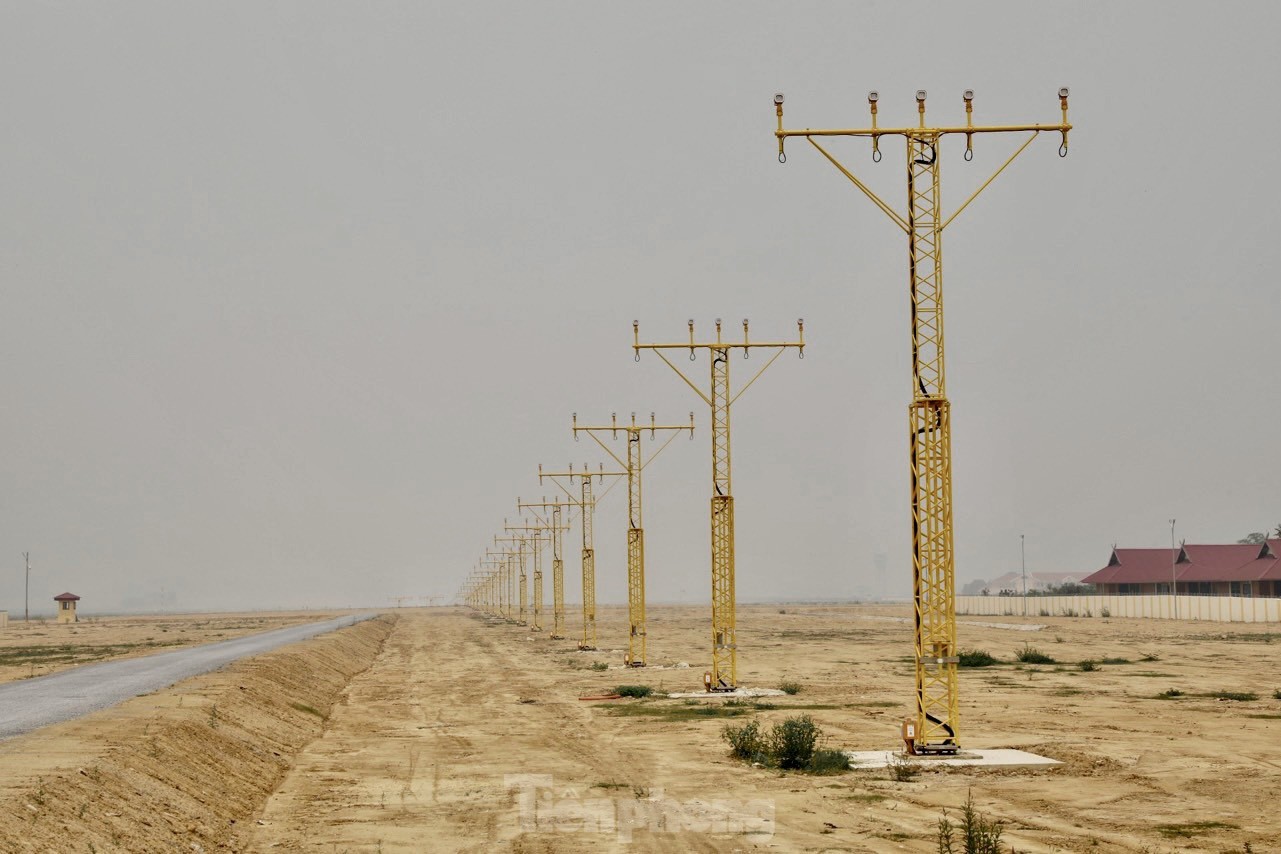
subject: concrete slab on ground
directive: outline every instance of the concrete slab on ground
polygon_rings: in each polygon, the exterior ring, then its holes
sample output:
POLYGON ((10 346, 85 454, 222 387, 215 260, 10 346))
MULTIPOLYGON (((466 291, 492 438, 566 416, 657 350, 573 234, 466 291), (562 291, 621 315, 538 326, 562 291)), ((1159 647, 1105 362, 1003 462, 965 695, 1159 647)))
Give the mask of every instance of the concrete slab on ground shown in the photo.
POLYGON ((912 756, 899 751, 845 751, 854 769, 866 768, 870 769, 885 768, 894 763, 905 761, 925 769, 933 768, 971 766, 1015 768, 1048 768, 1063 764, 1059 761, 1016 749, 982 749, 978 750, 966 750, 954 756, 912 756))
POLYGON ((666 696, 675 699, 735 699, 782 696, 786 693, 781 690, 769 688, 740 688, 733 691, 723 692, 711 692, 705 691, 670 693, 666 696))

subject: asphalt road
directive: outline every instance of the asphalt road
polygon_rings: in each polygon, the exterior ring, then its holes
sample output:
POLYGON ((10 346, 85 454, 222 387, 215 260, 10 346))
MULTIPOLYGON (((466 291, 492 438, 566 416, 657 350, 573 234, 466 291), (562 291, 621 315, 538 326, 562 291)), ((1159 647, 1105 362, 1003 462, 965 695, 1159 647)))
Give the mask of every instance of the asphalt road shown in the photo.
POLYGON ((87 665, 50 675, 0 685, 0 740, 15 737, 44 726, 77 718, 142 694, 162 689, 184 679, 212 671, 238 659, 263 653, 279 647, 352 625, 375 614, 345 616, 137 658, 87 665))

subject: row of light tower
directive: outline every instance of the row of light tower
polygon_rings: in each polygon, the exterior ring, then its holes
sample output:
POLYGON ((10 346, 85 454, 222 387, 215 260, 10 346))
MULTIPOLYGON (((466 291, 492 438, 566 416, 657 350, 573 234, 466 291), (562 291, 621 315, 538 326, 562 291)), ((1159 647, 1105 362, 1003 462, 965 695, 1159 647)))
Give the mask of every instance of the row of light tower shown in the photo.
MULTIPOLYGON (((904 722, 902 732, 909 753, 950 754, 959 751, 950 408, 945 387, 942 296, 942 232, 1043 132, 1058 134, 1060 156, 1067 156, 1070 125, 1068 121, 1068 88, 1059 89, 1061 120, 1050 124, 974 125, 973 91, 965 89, 965 125, 926 126, 926 91, 916 91, 918 124, 888 128, 878 126, 878 92, 867 94, 871 121, 870 127, 790 130, 783 127, 783 94, 775 94, 776 134, 780 164, 786 162, 785 141, 799 136, 809 143, 908 236, 911 327, 912 383, 908 430, 913 552, 916 714, 904 722), (965 136, 964 160, 972 160, 975 135, 1026 133, 1028 138, 949 216, 944 215, 941 195, 942 138, 965 136), (902 137, 906 145, 907 210, 902 214, 875 193, 817 140, 828 137, 869 138, 873 162, 882 160, 882 137, 902 137)), ((693 321, 689 323, 689 342, 642 345, 635 322, 633 348, 638 362, 642 350, 652 350, 711 408, 712 486, 711 514, 712 668, 704 678, 708 690, 733 690, 737 686, 733 501, 730 468, 730 405, 789 347, 803 356, 803 324, 798 322, 798 340, 784 342, 750 342, 745 320, 743 342, 725 342, 719 320, 714 342, 696 342, 693 321), (730 386, 729 354, 741 347, 746 357, 753 347, 777 351, 736 394, 730 386), (707 393, 664 353, 687 347, 692 361, 705 349, 710 358, 711 381, 707 393)), ((640 523, 639 436, 632 456, 632 433, 629 431, 629 619, 633 643, 629 646, 629 664, 644 664, 643 531, 640 523), (635 638, 640 637, 640 659, 637 660, 635 638)), ((506 582, 496 573, 474 575, 465 591, 469 605, 511 618, 511 556, 506 556, 506 582)), ((584 584, 584 646, 589 625, 590 475, 581 475, 584 498, 578 504, 584 520, 583 585, 584 584)), ((524 622, 524 541, 518 554, 521 574, 521 611, 518 620, 524 622)), ((594 627, 594 574, 592 581, 590 620, 594 627)))
MULTIPOLYGON (((497 551, 488 549, 462 591, 465 602, 478 610, 541 632, 543 580, 540 555, 549 541, 553 549, 553 638, 564 637, 562 537, 567 509, 581 519, 583 607, 581 649, 596 649, 594 515, 596 500, 592 485, 607 478, 626 479, 628 493, 627 532, 628 644, 623 663, 639 668, 648 662, 642 498, 642 472, 678 434, 695 432, 694 412, 686 424, 659 424, 652 414, 649 422, 620 423, 615 415, 607 425, 581 425, 575 412, 570 429, 576 439, 583 433, 595 441, 619 469, 606 471, 603 465, 552 472, 539 466, 539 481, 552 480, 565 494, 553 501, 523 502, 517 499, 518 510, 529 510, 534 520, 515 525, 504 524, 504 534, 493 537, 497 551), (646 459, 642 446, 646 432, 652 441, 662 432, 672 436, 646 459), (527 608, 527 565, 533 557, 533 612, 527 608), (616 440, 621 436, 626 442, 626 453, 620 455, 605 439, 616 440)), ((642 343, 638 322, 633 322, 633 352, 639 362, 643 351, 651 351, 710 407, 712 488, 710 503, 711 557, 711 667, 703 677, 708 691, 732 691, 738 688, 735 573, 735 538, 730 449, 732 404, 787 350, 793 349, 804 358, 804 320, 798 320, 796 340, 753 341, 747 319, 742 321, 742 340, 727 338, 721 319, 716 319, 714 339, 698 340, 693 319, 688 322, 688 340, 668 343, 642 343), (772 351, 769 359, 736 390, 730 379, 730 358, 737 349, 746 358, 752 350, 772 351), (686 350, 691 362, 705 352, 709 365, 709 383, 704 387, 668 357, 672 350, 686 350)))

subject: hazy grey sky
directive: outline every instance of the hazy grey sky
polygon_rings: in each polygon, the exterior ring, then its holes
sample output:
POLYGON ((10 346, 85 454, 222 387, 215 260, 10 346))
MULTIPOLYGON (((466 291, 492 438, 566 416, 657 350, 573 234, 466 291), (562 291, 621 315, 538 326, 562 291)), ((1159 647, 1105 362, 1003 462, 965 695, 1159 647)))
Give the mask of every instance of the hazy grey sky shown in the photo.
MULTIPOLYGON (((22 550, 33 551, 32 600, 41 607, 65 589, 84 596, 83 609, 150 607, 163 587, 181 608, 385 603, 392 594, 451 594, 517 499, 541 495, 535 467, 601 460, 591 443, 570 438, 570 412, 589 422, 631 412, 698 421, 695 440, 679 440, 647 471, 645 515, 651 599, 707 600, 709 447, 706 407, 654 357, 632 362, 630 321, 649 339, 681 337, 686 320, 749 319, 759 336, 789 335, 799 315, 807 320, 807 359, 784 358, 736 405, 733 441, 741 599, 910 592, 906 408, 910 399, 906 239, 803 141, 776 163, 771 94, 786 91, 789 127, 864 125, 867 89, 879 89, 883 123, 912 121, 914 89, 928 88, 930 119, 960 121, 962 88, 974 87, 977 121, 1055 121, 1058 86, 1072 86, 1072 152, 1059 160, 1054 139, 1040 139, 945 235, 947 351, 954 424, 956 542, 961 580, 1017 568, 1023 532, 1031 570, 1096 570, 1112 546, 1168 543, 1170 517, 1189 541, 1227 541, 1280 520, 1277 298, 1277 4, 1171 3, 309 3, 5 3, 0 6, 0 270, 4 415, 0 422, 0 608, 22 611, 22 550)), ((601 599, 624 598, 625 494, 616 489, 597 515, 601 599)), ((1013 149, 1015 139, 982 140, 972 164, 945 148, 944 194, 951 209, 1013 149)), ((864 143, 836 146, 879 192, 903 206, 903 155, 896 145, 874 166, 864 143)), ((577 600, 577 548, 567 547, 567 598, 577 600)))

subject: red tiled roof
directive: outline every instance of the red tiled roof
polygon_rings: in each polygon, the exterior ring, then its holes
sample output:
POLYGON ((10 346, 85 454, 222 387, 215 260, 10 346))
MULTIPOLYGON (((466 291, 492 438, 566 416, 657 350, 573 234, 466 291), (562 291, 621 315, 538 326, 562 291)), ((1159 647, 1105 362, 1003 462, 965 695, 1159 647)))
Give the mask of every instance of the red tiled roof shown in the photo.
POLYGON ((54 597, 54 601, 78 601, 81 597, 65 591, 64 593, 54 597))
POLYGON ((1109 565, 1083 579, 1083 583, 1095 584, 1146 583, 1167 583, 1173 574, 1179 582, 1254 581, 1268 579, 1281 579, 1281 540, 1269 540, 1266 545, 1238 544, 1184 545, 1179 553, 1167 548, 1145 549, 1114 549, 1109 565), (1172 565, 1177 553, 1179 561, 1172 565))

